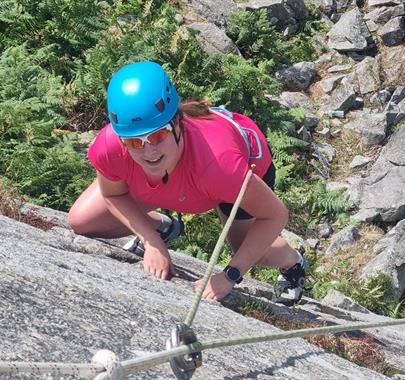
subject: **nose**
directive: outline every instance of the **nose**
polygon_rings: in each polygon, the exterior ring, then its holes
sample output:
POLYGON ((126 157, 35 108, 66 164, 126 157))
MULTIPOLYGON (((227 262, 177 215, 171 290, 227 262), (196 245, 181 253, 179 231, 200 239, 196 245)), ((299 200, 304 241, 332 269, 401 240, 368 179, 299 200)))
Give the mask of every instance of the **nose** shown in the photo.
POLYGON ((155 145, 153 145, 147 142, 145 142, 144 145, 143 152, 146 154, 148 154, 156 152, 157 148, 157 146, 155 145))

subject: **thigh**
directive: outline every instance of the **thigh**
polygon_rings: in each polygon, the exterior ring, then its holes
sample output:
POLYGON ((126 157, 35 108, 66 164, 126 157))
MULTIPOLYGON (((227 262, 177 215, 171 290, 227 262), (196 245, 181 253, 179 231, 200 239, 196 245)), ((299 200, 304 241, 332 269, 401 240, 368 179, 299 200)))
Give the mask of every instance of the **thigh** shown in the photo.
MULTIPOLYGON (((234 219, 234 220, 229 230, 228 234, 227 239, 231 247, 233 252, 237 251, 244 240, 249 229, 256 219, 251 217, 248 219, 234 219)), ((224 226, 228 219, 228 215, 224 214, 221 209, 222 208, 217 207, 217 211, 221 221, 224 226)))
MULTIPOLYGON (((108 209, 105 201, 100 189, 97 178, 78 198, 69 211, 69 224, 76 233, 87 236, 110 237, 115 237, 126 236, 133 233, 129 229, 122 224, 108 209)), ((140 205, 145 212, 145 213, 149 212, 152 208, 145 205, 140 205)))

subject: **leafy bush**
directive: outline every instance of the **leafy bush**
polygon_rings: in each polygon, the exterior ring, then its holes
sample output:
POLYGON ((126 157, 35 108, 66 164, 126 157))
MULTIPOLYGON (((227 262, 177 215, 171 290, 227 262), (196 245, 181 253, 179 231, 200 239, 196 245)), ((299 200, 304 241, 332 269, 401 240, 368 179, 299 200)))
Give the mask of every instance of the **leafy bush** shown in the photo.
POLYGON ((266 9, 262 9, 255 11, 249 11, 243 10, 233 13, 230 17, 227 23, 227 33, 233 40, 245 58, 257 64, 264 61, 268 61, 271 67, 277 68, 279 65, 284 64, 290 65, 302 61, 313 61, 316 57, 316 48, 313 38, 325 29, 323 22, 317 19, 318 16, 312 15, 311 19, 301 22, 298 27, 298 31, 293 37, 287 37, 283 33, 270 23, 266 9))
POLYGON ((73 141, 62 141, 51 134, 55 127, 64 126, 67 121, 63 113, 63 100, 64 88, 60 76, 54 76, 40 66, 38 62, 48 49, 40 49, 34 54, 30 54, 25 45, 16 47, 7 49, 0 57, 0 80, 3 85, 0 91, 0 173, 13 181, 20 190, 38 203, 56 208, 67 209, 89 181, 93 174, 84 156, 79 154, 73 141))
POLYGON ((86 50, 97 43, 98 33, 107 28, 104 20, 109 4, 105 1, 96 0, 92 1, 58 0, 7 0, 2 2, 0 22, 0 46, 2 50, 8 47, 26 43, 29 49, 35 50, 45 46, 51 46, 58 59, 52 61, 52 69, 59 73, 70 74, 71 59, 75 57, 83 57, 86 50))
MULTIPOLYGON (((213 210, 204 214, 196 215, 187 214, 183 215, 183 219, 185 226, 184 234, 170 244, 172 248, 189 254, 205 261, 208 261, 214 249, 222 230, 222 226, 215 210, 213 210)), ((226 244, 221 255, 223 257, 229 257, 231 250, 226 244)))

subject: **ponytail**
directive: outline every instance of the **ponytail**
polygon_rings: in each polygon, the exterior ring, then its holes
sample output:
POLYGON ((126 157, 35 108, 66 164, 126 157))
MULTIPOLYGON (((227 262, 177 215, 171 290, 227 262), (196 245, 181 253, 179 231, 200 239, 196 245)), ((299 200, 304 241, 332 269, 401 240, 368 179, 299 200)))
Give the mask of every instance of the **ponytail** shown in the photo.
POLYGON ((208 100, 197 98, 188 98, 180 104, 178 112, 180 120, 184 117, 196 118, 205 119, 212 119, 213 117, 208 108, 212 105, 208 100))

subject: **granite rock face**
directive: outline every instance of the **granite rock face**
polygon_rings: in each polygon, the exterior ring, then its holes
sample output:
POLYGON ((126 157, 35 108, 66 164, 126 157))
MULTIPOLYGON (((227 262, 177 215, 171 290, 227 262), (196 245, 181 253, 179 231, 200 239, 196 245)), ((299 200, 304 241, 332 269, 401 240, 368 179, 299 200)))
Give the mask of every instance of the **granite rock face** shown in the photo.
MULTIPOLYGON (((112 350, 123 360, 164 349, 171 328, 175 322, 182 322, 190 309, 194 295, 192 281, 202 273, 206 264, 173 252, 174 262, 182 274, 181 278, 170 281, 161 281, 144 272, 140 262, 130 263, 113 259, 99 254, 96 246, 107 244, 99 242, 93 246, 94 252, 84 251, 72 241, 69 233, 63 233, 64 228, 55 228, 45 232, 28 225, 0 216, 0 236, 2 243, 0 247, 0 332, 1 336, 0 361, 33 361, 78 362, 88 363, 92 355, 99 349, 106 348, 112 350)), ((272 379, 318 378, 329 379, 382 379, 386 377, 365 368, 362 368, 299 339, 237 346, 204 352, 203 366, 196 371, 192 379, 236 379, 249 378, 272 379)), ((279 331, 272 326, 251 318, 247 318, 214 301, 202 301, 193 324, 194 330, 201 341, 222 337, 241 335, 249 336, 266 331, 279 331)), ((174 379, 170 366, 165 364, 131 375, 129 379, 174 379)), ((2 375, 1 379, 17 379, 28 378, 15 375, 9 377, 2 375)), ((110 248, 117 251, 121 248, 110 248)))

